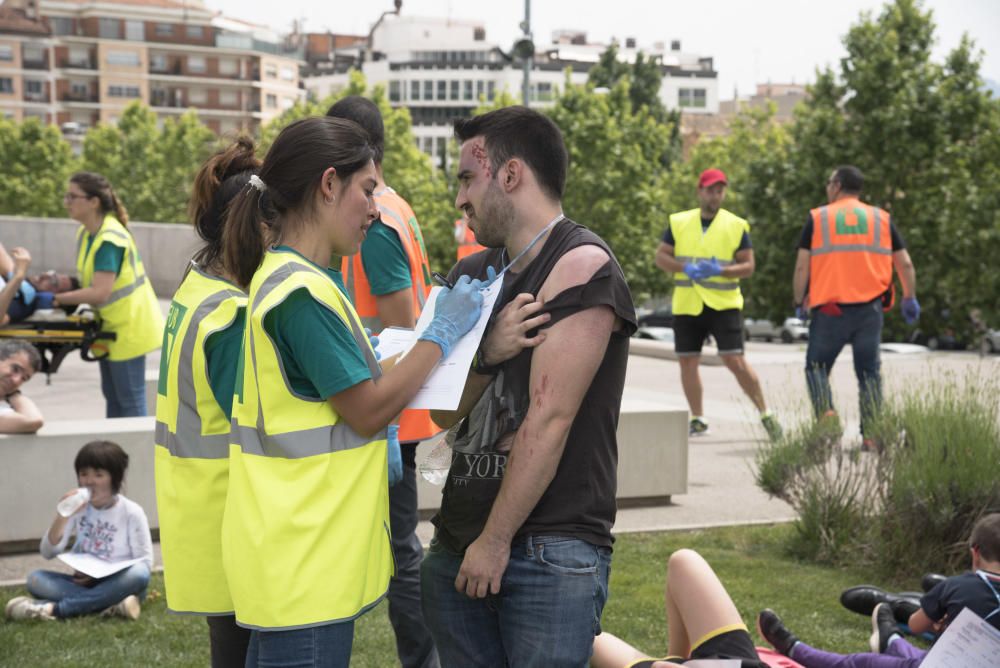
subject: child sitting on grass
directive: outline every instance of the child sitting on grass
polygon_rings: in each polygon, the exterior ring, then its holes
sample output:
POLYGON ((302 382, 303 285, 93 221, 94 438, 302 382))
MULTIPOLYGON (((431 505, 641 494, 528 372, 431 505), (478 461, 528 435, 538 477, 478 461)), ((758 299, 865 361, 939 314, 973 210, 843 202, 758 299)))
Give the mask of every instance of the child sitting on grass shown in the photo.
MULTIPOLYGON (((94 441, 84 445, 74 461, 79 487, 89 489, 90 498, 66 517, 57 514, 50 528, 41 539, 40 552, 47 560, 65 552, 70 536, 77 536, 71 552, 92 555, 111 562, 141 559, 137 562, 106 577, 96 579, 79 572, 69 574, 37 569, 28 576, 27 588, 32 597, 19 596, 9 601, 4 611, 9 619, 58 619, 101 612, 134 620, 140 615, 140 599, 144 597, 149 580, 153 554, 151 537, 147 517, 140 506, 119 493, 128 463, 128 455, 117 444, 107 441, 94 441)), ((59 499, 67 499, 78 491, 73 488, 59 499)))
MULTIPOLYGON (((920 608, 910 616, 908 624, 912 632, 917 634, 933 630, 938 634, 967 607, 1000 631, 1000 513, 992 513, 981 518, 973 528, 969 541, 973 571, 948 578, 933 587, 920 601, 920 608)), ((808 668, 911 668, 922 664, 927 652, 915 647, 898 635, 896 621, 889 605, 881 602, 872 613, 873 631, 870 644, 873 653, 843 655, 813 648, 802 642, 786 628, 779 617, 771 610, 763 610, 758 617, 758 631, 776 650, 808 668)))

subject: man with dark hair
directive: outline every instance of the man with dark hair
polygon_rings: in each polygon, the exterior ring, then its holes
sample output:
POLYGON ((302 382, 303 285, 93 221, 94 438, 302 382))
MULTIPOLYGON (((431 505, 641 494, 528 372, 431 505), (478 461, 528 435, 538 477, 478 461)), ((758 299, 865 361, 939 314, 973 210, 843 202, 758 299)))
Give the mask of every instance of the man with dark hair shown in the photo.
MULTIPOLYGON (((373 149, 377 183, 374 196, 379 215, 370 228, 359 253, 342 259, 341 267, 346 289, 365 325, 376 332, 390 326, 414 328, 430 289, 431 275, 422 234, 415 215, 407 202, 385 183, 382 165, 384 153, 384 126, 381 112, 372 101, 360 96, 348 96, 333 104, 326 114, 331 117, 348 119, 360 125, 368 134, 373 149)), ((400 418, 397 451, 390 442, 390 463, 395 457, 395 466, 390 465, 390 519, 396 572, 390 583, 388 596, 390 621, 395 632, 398 656, 404 668, 435 668, 439 662, 432 638, 424 622, 420 604, 420 565, 424 550, 415 532, 418 522, 415 453, 419 442, 441 433, 426 410, 405 410, 400 418)))
POLYGON ((563 215, 561 201, 569 161, 560 131, 549 118, 523 107, 509 107, 455 123, 455 135, 461 143, 456 206, 466 214, 477 241, 488 249, 462 260, 451 271, 450 280, 462 275, 503 281, 498 299, 457 411, 432 413, 436 423, 453 428, 453 457, 439 513, 435 517, 436 533, 421 570, 424 612, 445 666, 582 666, 588 662, 606 598, 616 504, 617 424, 628 356, 628 338, 637 326, 632 301, 620 266, 605 241, 563 215))
POLYGON ((903 241, 888 212, 859 199, 864 180, 858 167, 846 165, 833 170, 826 183, 827 206, 811 209, 801 236, 793 280, 794 303, 798 312, 811 318, 805 372, 810 398, 817 418, 837 423, 829 382, 829 374, 843 346, 851 344, 855 372, 859 383, 862 450, 869 451, 878 447, 867 431, 881 404, 880 349, 883 315, 893 305, 893 268, 899 276, 903 289, 902 314, 907 325, 919 319, 920 307, 916 297, 915 269, 903 241))
POLYGON ((16 339, 1 339, 0 344, 0 395, 5 403, 0 404, 0 433, 35 433, 43 426, 43 417, 36 405, 20 391, 21 385, 32 377, 41 367, 41 357, 33 345, 27 342, 16 339))

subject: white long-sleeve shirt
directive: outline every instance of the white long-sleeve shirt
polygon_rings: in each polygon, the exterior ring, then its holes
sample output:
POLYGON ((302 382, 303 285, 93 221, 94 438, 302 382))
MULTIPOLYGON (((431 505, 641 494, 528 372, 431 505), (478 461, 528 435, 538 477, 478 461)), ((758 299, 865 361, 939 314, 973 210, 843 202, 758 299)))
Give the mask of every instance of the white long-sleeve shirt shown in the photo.
POLYGON ((58 544, 54 545, 49 541, 48 531, 43 535, 40 545, 41 555, 49 560, 64 551, 71 535, 76 535, 76 540, 72 549, 73 553, 86 553, 111 561, 119 561, 142 557, 151 570, 153 563, 153 553, 151 536, 147 517, 141 506, 119 493, 110 507, 99 509, 88 503, 85 510, 71 517, 58 544))

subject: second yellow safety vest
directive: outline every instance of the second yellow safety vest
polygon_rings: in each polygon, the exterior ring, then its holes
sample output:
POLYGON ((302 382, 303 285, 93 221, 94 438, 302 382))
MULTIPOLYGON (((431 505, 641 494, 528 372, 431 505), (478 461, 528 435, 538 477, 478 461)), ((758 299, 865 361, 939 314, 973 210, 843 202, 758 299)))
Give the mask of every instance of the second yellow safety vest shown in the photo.
POLYGON ((291 629, 352 620, 379 602, 386 592, 394 566, 390 541, 385 430, 372 437, 360 436, 339 416, 327 399, 313 399, 296 394, 284 375, 278 351, 263 326, 266 315, 297 289, 306 288, 312 297, 345 321, 376 380, 381 372, 355 310, 326 273, 291 251, 269 250, 251 282, 246 333, 234 401, 230 451, 230 478, 222 532, 223 561, 238 623, 248 628, 291 629))
POLYGON ((208 375, 206 345, 208 337, 231 326, 247 303, 247 295, 229 281, 203 272, 193 263, 173 299, 164 332, 157 396, 155 438, 155 481, 167 606, 173 612, 209 614, 232 614, 233 606, 222 564, 221 549, 221 526, 228 486, 230 421, 216 400, 208 375))
MULTIPOLYGON (((675 242, 674 249, 675 258, 682 262, 697 262, 715 257, 723 268, 731 263, 744 233, 749 231, 749 222, 721 208, 707 230, 703 232, 700 208, 670 215, 670 228, 675 242)), ((672 310, 675 315, 700 315, 705 304, 714 310, 743 309, 743 300, 738 279, 717 276, 694 281, 683 272, 675 272, 674 277, 675 288, 672 299, 672 310)))

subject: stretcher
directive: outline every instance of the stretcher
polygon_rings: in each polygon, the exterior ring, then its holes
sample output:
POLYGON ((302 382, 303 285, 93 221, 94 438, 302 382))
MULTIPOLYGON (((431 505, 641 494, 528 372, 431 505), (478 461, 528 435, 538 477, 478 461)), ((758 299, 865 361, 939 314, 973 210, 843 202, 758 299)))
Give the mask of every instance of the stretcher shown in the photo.
POLYGON ((96 361, 108 353, 104 342, 116 340, 116 333, 101 331, 101 322, 92 311, 85 311, 55 320, 29 320, 17 323, 9 323, 0 327, 0 338, 14 338, 31 342, 38 350, 41 357, 41 371, 46 374, 47 385, 51 383, 51 375, 57 372, 63 360, 74 350, 79 349, 81 358, 86 361, 96 361))

